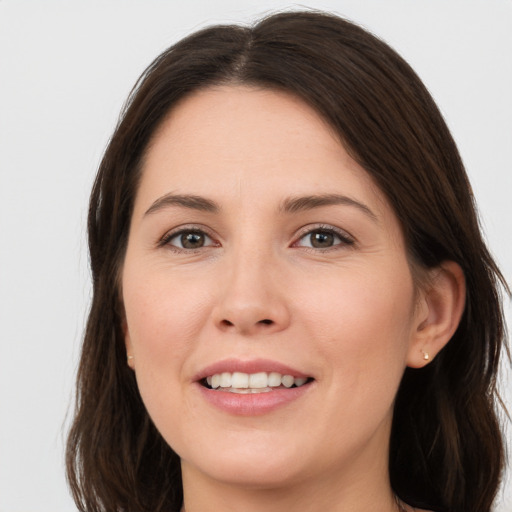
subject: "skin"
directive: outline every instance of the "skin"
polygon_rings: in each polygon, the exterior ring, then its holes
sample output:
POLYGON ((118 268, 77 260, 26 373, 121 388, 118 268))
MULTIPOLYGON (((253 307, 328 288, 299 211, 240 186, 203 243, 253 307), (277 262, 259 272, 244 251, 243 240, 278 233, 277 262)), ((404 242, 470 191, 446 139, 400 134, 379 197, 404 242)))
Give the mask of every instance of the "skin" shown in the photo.
POLYGON ((457 266, 449 262, 432 275, 429 293, 415 286, 400 226, 388 202, 365 171, 348 154, 324 121, 307 105, 286 93, 239 86, 222 86, 197 92, 175 107, 155 135, 147 151, 133 214, 122 276, 122 293, 125 310, 125 341, 143 401, 162 436, 181 457, 186 511, 193 512, 208 510, 280 511, 295 506, 304 511, 397 511, 390 486, 387 465, 393 401, 406 365, 418 367, 428 363, 422 356, 427 350, 431 360, 449 339, 462 312, 463 278, 457 266), (237 416, 215 408, 203 398, 193 377, 203 368, 224 358, 274 360, 290 366, 315 379, 298 399, 264 415, 237 416), (295 211, 282 211, 283 202, 290 198, 336 193, 360 204, 332 204, 295 211), (159 202, 167 194, 200 196, 218 204, 217 212, 159 202), (180 248, 180 235, 173 236, 180 228, 207 233, 203 245, 193 249, 180 248), (335 229, 330 248, 312 247, 311 233, 320 229, 335 229))

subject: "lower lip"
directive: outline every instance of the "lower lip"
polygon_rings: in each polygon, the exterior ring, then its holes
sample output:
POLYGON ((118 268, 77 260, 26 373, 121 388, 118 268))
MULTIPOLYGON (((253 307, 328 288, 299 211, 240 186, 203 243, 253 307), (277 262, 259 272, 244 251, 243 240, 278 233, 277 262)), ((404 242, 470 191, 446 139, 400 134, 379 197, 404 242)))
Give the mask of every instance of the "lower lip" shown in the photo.
POLYGON ((277 389, 269 392, 245 394, 241 394, 210 389, 196 383, 204 399, 217 408, 231 414, 245 416, 253 416, 266 414, 284 406, 298 399, 310 390, 313 382, 295 388, 277 389))

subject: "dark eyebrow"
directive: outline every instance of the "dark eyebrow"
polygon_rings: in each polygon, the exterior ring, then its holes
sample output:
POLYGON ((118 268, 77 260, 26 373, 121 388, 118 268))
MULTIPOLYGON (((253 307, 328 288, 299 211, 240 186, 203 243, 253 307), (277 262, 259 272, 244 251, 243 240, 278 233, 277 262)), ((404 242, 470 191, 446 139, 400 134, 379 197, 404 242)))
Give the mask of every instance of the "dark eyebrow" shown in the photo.
POLYGON ((144 215, 148 215, 155 212, 170 206, 176 206, 208 212, 217 213, 220 209, 218 205, 213 201, 200 196, 190 195, 184 195, 169 193, 157 199, 147 210, 144 215))
POLYGON ((284 200, 280 208, 283 213, 293 213, 301 211, 313 209, 325 206, 336 205, 344 205, 356 207, 374 221, 378 221, 377 217, 368 206, 354 199, 343 195, 333 194, 324 194, 320 195, 293 197, 284 200))

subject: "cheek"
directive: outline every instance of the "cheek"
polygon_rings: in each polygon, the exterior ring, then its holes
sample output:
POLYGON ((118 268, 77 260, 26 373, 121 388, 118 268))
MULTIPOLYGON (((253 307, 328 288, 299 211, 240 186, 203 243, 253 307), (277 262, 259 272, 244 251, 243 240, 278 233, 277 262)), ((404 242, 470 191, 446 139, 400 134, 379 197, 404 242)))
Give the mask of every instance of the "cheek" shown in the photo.
POLYGON ((176 279, 168 279, 160 273, 154 277, 147 273, 142 277, 133 272, 126 272, 123 284, 123 296, 127 322, 128 341, 134 356, 136 377, 141 395, 150 415, 154 417, 165 411, 179 406, 181 399, 179 391, 185 383, 184 364, 194 349, 206 315, 204 297, 200 296, 196 287, 182 284, 176 279))
POLYGON ((303 314, 308 314, 312 319, 317 318, 316 326, 321 334, 335 330, 337 339, 342 342, 347 337, 360 339, 354 348, 358 347, 362 344, 377 344, 389 335, 408 332, 413 318, 414 302, 414 290, 411 275, 407 272, 393 272, 393 268, 385 267, 381 270, 368 266, 339 272, 339 275, 329 275, 317 277, 314 283, 306 283, 301 292, 302 299, 297 302, 305 305, 303 314))
POLYGON ((323 376, 326 382, 325 404, 331 404, 319 410, 319 417, 325 414, 324 425, 343 425, 343 436, 336 434, 337 427, 324 433, 333 440, 329 446, 333 453, 343 451, 349 446, 356 449, 359 443, 371 438, 378 431, 386 433, 381 427, 385 421, 390 422, 395 398, 404 370, 411 329, 412 308, 414 301, 412 281, 407 275, 388 274, 396 277, 380 278, 370 272, 352 272, 340 285, 329 288, 330 301, 325 296, 319 303, 316 317, 311 315, 311 327, 321 326, 318 348, 322 353, 322 360, 330 362, 323 376))
POLYGON ((410 274, 406 272, 372 272, 369 268, 351 272, 335 280, 327 280, 302 302, 306 305, 302 316, 309 319, 307 329, 318 341, 318 348, 324 358, 333 362, 328 368, 331 372, 328 377, 335 383, 336 392, 353 396, 354 400, 360 397, 376 400, 378 396, 387 403, 392 401, 405 367, 405 362, 412 331, 414 306, 414 289, 410 274))
POLYGON ((180 278, 160 272, 151 273, 146 272, 142 275, 126 271, 123 283, 123 298, 125 307, 128 329, 134 350, 148 357, 152 354, 158 359, 158 354, 167 352, 186 351, 190 341, 198 331, 199 320, 203 315, 203 306, 206 300, 200 295, 201 290, 193 283, 180 283, 180 278))

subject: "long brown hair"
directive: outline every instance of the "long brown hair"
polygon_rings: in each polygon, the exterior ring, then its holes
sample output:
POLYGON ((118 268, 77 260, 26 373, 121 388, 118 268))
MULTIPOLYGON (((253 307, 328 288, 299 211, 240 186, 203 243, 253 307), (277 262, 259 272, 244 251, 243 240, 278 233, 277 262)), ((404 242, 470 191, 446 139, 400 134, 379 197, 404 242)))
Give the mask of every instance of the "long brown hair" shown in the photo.
POLYGON ((101 163, 91 196, 88 225, 93 297, 85 335, 77 381, 76 413, 67 444, 67 474, 78 509, 90 512, 164 512, 178 511, 183 501, 179 459, 153 426, 141 400, 132 371, 127 366, 121 324, 122 313, 118 282, 144 153, 153 134, 175 103, 193 91, 220 83, 246 84, 287 91, 309 104, 331 125, 352 157, 370 174, 391 203, 402 227, 411 261, 423 268, 435 267, 445 260, 456 261, 464 271, 467 289, 466 308, 456 334, 433 362, 422 370, 406 369, 396 400, 391 440, 389 467, 393 490, 405 501, 415 506, 450 512, 488 512, 495 496, 503 466, 503 444, 497 416, 496 374, 505 336, 499 285, 508 288, 482 240, 471 190, 458 150, 434 101, 410 66, 387 45, 350 21, 315 11, 274 14, 251 27, 216 26, 191 35, 161 54, 145 71, 134 88, 101 163))

